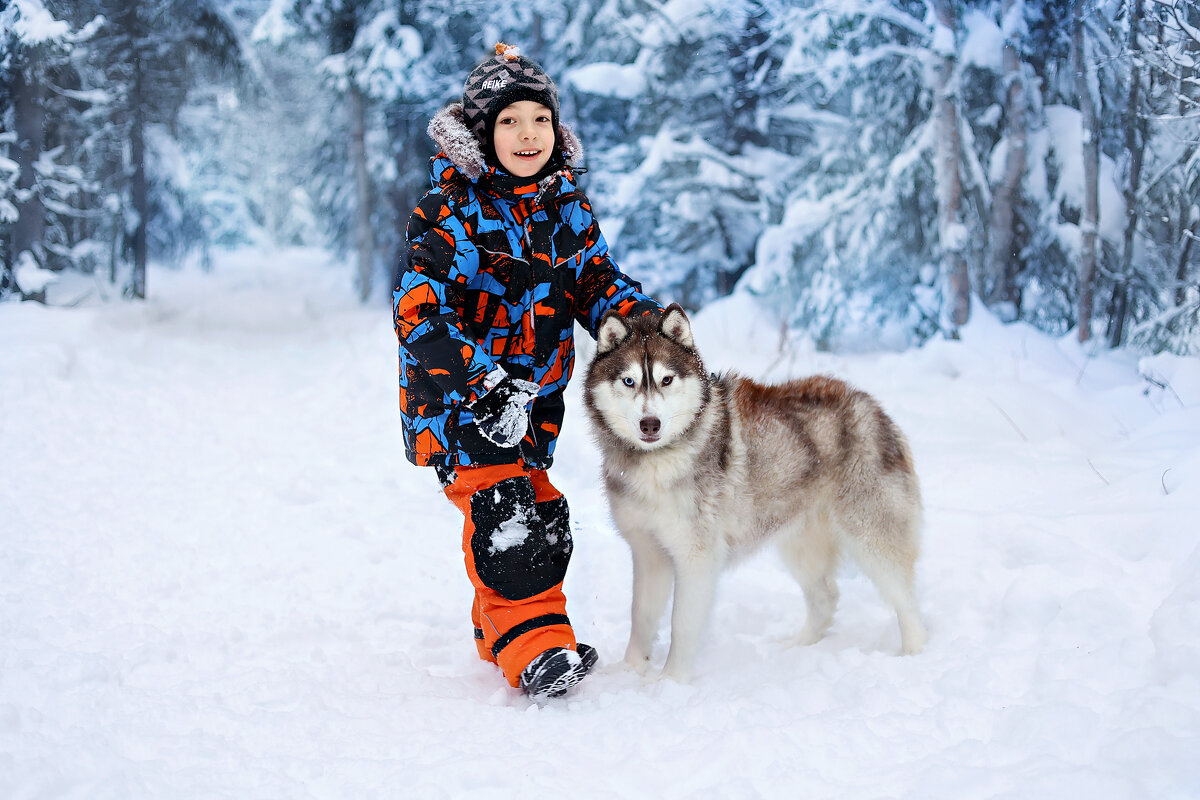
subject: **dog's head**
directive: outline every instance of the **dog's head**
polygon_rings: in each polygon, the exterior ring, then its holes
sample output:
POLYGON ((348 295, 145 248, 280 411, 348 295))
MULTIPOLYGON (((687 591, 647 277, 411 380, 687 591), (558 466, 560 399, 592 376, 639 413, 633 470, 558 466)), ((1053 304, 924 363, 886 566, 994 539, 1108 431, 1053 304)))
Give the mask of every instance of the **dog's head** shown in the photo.
POLYGON ((627 319, 611 311, 602 320, 599 328, 597 353, 590 366, 585 381, 585 404, 600 437, 610 434, 631 450, 652 450, 669 445, 685 433, 695 422, 710 393, 709 377, 695 348, 689 320, 680 305, 672 304, 663 313, 627 319))

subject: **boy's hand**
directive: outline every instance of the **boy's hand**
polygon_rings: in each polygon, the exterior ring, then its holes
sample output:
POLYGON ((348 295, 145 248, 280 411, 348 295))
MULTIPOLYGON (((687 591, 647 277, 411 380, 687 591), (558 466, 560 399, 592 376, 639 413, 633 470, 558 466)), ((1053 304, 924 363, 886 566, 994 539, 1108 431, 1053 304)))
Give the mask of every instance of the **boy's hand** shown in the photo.
POLYGON ((536 397, 540 388, 536 383, 506 376, 488 392, 467 405, 482 436, 495 445, 506 448, 516 446, 524 436, 529 424, 528 404, 536 397))

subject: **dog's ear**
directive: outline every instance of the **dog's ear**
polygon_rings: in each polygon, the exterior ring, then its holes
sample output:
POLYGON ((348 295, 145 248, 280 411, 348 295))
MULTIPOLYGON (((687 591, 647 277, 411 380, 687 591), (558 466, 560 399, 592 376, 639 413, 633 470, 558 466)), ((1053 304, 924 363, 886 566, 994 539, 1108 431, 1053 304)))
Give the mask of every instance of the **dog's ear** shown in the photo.
POLYGON ((631 329, 628 323, 617 311, 613 310, 606 313, 600 324, 597 337, 598 349, 598 354, 603 354, 613 349, 626 339, 631 333, 631 329))
POLYGON ((689 321, 682 307, 673 303, 665 309, 659 324, 659 330, 664 336, 689 349, 694 349, 694 342, 689 321))

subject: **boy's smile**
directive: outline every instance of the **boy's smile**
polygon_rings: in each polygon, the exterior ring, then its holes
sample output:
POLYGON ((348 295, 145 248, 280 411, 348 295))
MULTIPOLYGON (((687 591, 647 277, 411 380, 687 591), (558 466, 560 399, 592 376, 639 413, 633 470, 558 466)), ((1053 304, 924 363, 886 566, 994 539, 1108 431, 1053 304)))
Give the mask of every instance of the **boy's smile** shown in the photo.
POLYGON ((493 134, 493 144, 500 166, 515 177, 532 177, 541 171, 548 162, 555 143, 555 134, 551 109, 537 102, 525 100, 514 103, 502 110, 496 119, 493 134))

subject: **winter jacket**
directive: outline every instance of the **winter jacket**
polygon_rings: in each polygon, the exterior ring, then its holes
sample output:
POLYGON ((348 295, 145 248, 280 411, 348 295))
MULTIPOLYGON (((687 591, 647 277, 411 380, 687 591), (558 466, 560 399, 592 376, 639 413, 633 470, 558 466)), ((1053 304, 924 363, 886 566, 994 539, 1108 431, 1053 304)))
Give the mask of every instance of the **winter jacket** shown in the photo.
MULTIPOLYGON (((400 404, 407 458, 416 465, 445 466, 514 463, 520 458, 533 468, 549 467, 564 413, 563 394, 574 365, 573 325, 576 320, 595 338, 600 319, 609 310, 640 313, 659 307, 613 264, 588 200, 567 168, 537 182, 516 178, 485 163, 473 136, 461 123, 461 107, 452 106, 435 116, 429 131, 443 150, 431 160, 431 187, 409 220, 405 258, 393 294, 394 323, 399 342, 400 404), (481 396, 505 374, 536 382, 542 387, 532 406, 530 431, 516 448, 502 448, 488 442, 478 432, 467 404, 481 396)), ((560 144, 567 159, 581 150, 569 129, 560 127, 560 144)))

